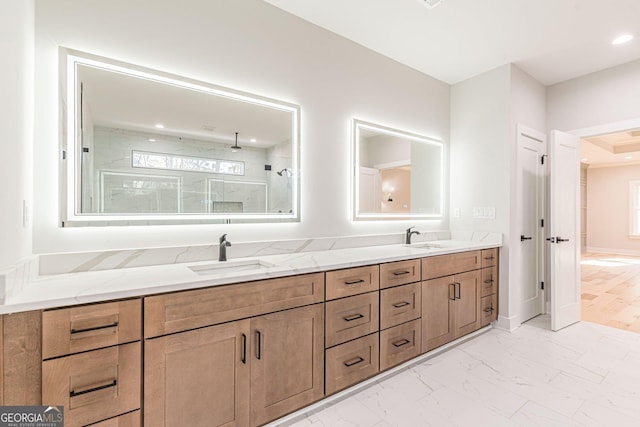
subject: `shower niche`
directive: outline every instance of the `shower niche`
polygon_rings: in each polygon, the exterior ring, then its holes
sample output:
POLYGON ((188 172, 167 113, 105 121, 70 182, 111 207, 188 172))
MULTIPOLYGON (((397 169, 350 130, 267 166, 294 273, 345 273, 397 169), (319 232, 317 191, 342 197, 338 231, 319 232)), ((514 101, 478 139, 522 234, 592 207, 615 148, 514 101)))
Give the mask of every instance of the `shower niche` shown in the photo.
POLYGON ((62 222, 63 226, 192 223, 264 222, 299 221, 299 106, 280 101, 77 51, 61 49, 61 108, 63 123, 62 151, 63 199, 62 222))

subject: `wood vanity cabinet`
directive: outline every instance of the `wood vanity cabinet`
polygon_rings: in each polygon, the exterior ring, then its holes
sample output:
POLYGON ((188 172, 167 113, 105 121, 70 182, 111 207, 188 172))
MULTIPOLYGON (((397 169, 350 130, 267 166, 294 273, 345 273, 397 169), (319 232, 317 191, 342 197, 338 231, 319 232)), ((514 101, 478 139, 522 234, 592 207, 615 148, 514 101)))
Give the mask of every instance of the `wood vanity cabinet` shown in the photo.
POLYGON ((255 426, 264 424, 322 398, 324 391, 324 273, 318 273, 166 294, 145 298, 145 315, 157 324, 145 324, 145 366, 144 422, 147 427, 172 426, 255 426), (157 331, 168 331, 172 334, 156 336, 157 331), (179 332, 179 324, 189 328, 179 332), (196 311, 188 310, 191 304, 195 305, 196 311), (212 321, 219 324, 205 324, 212 321))
POLYGON ((434 260, 440 256, 422 259, 422 276, 429 278, 433 276, 448 274, 438 278, 422 281, 422 352, 426 352, 447 343, 476 330, 481 327, 481 301, 480 296, 481 268, 481 251, 471 251, 458 254, 445 255, 449 270, 445 269, 434 260))
POLYGON ((42 357, 42 405, 64 405, 65 426, 83 426, 99 422, 114 425, 140 426, 142 356, 141 345, 142 317, 141 299, 119 301, 42 311, 42 357))

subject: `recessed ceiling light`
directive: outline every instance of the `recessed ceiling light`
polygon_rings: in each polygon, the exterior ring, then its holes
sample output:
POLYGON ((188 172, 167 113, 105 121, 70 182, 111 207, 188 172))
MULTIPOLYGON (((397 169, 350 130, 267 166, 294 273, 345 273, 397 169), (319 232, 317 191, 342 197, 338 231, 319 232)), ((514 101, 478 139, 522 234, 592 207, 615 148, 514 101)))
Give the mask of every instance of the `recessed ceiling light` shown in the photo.
POLYGON ((155 124, 155 128, 162 129, 164 128, 164 125, 160 123, 156 123, 158 124, 155 124))
POLYGON ((627 160, 632 160, 633 158, 633 156, 625 156, 624 159, 627 160))
POLYGON ((622 44, 628 42, 634 38, 633 35, 629 34, 623 34, 625 35, 621 35, 615 38, 612 42, 613 45, 617 45, 622 44))
POLYGON ((250 141, 252 143, 254 143, 258 141, 254 138, 251 138, 250 141))
POLYGON ((149 138, 148 141, 151 142, 156 142, 156 139, 152 138, 149 138))
POLYGON ((429 9, 432 9, 441 4, 444 0, 417 0, 429 9))

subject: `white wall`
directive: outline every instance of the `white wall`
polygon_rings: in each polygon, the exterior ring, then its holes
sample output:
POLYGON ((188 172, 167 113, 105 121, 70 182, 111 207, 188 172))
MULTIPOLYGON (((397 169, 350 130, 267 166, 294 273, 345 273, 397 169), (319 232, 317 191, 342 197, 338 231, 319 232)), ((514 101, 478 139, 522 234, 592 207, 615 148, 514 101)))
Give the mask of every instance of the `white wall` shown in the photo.
POLYGON ((350 118, 354 117, 449 141, 449 86, 271 6, 259 0, 189 0, 185 1, 161 0, 153 3, 118 0, 99 2, 81 2, 70 0, 47 0, 36 3, 36 111, 35 142, 38 156, 35 160, 35 198, 34 249, 37 253, 212 243, 223 231, 236 241, 246 241, 399 232, 411 224, 422 230, 449 229, 446 221, 376 222, 352 223, 349 209, 350 118), (58 213, 58 46, 63 46, 282 100, 301 104, 301 136, 302 222, 270 225, 209 225, 128 227, 60 228, 58 213))
POLYGON ((640 255, 640 240, 629 238, 629 181, 640 180, 640 165, 631 165, 627 166, 599 168, 587 168, 587 251, 640 255))
POLYGON ((0 92, 2 96, 0 103, 0 134, 3 138, 0 142, 0 236, 0 270, 8 267, 31 255, 31 225, 23 226, 23 199, 31 208, 33 114, 33 13, 34 5, 33 0, 5 0, 2 4, 2 13, 0 13, 0 57, 2 61, 0 68, 0 92))
POLYGON ((547 128, 568 131, 640 118, 640 60, 587 75, 551 86, 547 90, 547 128))

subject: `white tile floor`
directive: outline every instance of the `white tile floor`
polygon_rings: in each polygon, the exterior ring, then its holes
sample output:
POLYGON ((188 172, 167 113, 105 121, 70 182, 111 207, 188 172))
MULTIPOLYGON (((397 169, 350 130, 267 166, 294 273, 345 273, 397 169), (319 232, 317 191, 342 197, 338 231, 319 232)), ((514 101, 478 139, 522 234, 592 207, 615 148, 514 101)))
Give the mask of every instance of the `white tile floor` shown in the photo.
POLYGON ((640 426, 640 334, 620 330, 586 322, 578 323, 558 332, 548 331, 548 318, 541 316, 525 324, 512 333, 494 329, 444 353, 407 369, 394 376, 377 382, 368 388, 323 409, 308 414, 291 425, 296 427, 347 426, 368 427, 409 426, 640 426))

